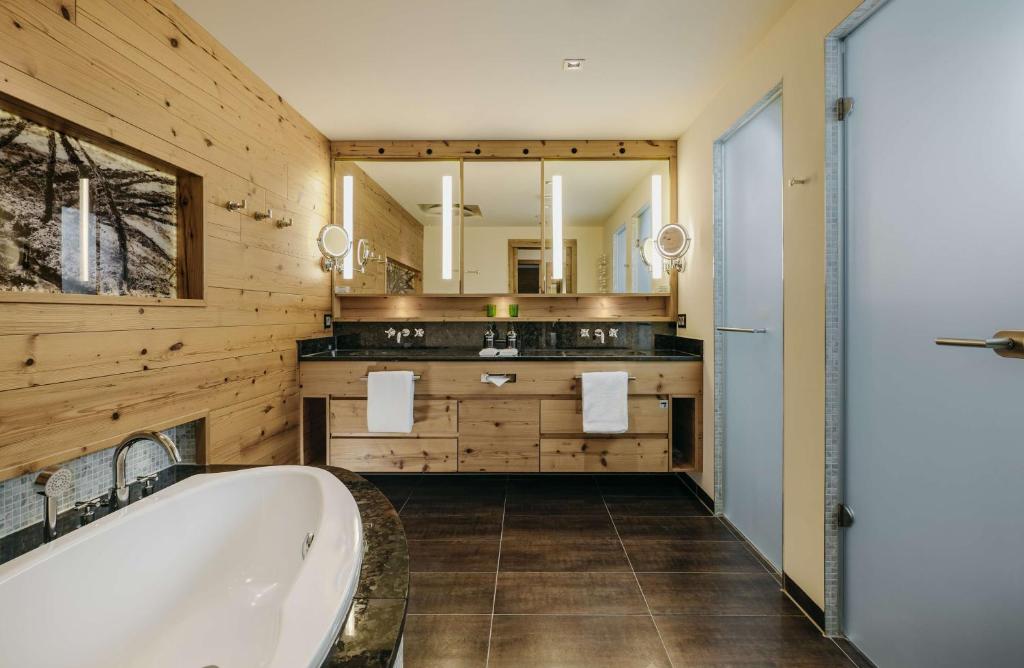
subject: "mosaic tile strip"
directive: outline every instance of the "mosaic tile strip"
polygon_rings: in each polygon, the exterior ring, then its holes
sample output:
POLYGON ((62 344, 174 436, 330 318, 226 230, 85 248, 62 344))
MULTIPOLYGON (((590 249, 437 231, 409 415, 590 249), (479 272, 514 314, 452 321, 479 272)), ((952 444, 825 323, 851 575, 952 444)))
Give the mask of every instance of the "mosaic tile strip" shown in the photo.
MULTIPOLYGON (((43 520, 43 500, 33 487, 38 471, 0 482, 0 537, 6 536, 43 520)), ((75 501, 91 499, 109 490, 112 484, 112 464, 114 448, 110 447, 63 463, 74 474, 74 488, 60 498, 58 510, 62 512, 72 507, 75 501)), ((127 460, 128 479, 157 472, 172 465, 162 447, 153 442, 141 442, 130 449, 127 460)), ((184 463, 196 463, 198 422, 192 422, 163 431, 177 444, 184 463)))
POLYGON ((843 58, 844 40, 888 0, 865 0, 826 37, 824 50, 825 66, 825 260, 826 282, 825 365, 825 506, 824 510, 825 554, 825 631, 827 635, 841 635, 842 535, 836 521, 836 510, 843 497, 842 479, 843 401, 843 330, 843 245, 844 231, 843 172, 843 129, 834 112, 836 100, 843 95, 843 58))

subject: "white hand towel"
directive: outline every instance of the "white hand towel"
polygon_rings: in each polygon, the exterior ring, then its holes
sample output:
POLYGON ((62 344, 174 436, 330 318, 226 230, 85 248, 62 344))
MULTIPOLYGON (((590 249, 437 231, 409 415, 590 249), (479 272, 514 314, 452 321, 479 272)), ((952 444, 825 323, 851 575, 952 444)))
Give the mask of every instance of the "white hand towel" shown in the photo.
POLYGON ((385 372, 369 372, 367 380, 367 428, 369 432, 400 433, 411 433, 414 422, 413 412, 414 398, 414 374, 410 371, 389 371, 385 372))
POLYGON ((628 429, 628 372, 591 372, 582 374, 583 418, 583 432, 588 433, 625 433, 628 429))

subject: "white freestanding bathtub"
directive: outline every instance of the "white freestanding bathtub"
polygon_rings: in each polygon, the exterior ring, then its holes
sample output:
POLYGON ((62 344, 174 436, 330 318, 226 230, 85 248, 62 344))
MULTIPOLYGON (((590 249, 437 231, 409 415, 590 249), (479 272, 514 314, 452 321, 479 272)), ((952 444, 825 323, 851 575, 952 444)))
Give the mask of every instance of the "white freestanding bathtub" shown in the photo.
POLYGON ((347 488, 330 472, 309 467, 277 466, 211 474, 198 474, 0 566, 0 666, 26 668, 158 667, 163 668, 291 668, 320 666, 337 634, 355 591, 362 555, 362 528, 358 508, 347 488), (308 550, 303 549, 309 534, 315 536, 308 550))

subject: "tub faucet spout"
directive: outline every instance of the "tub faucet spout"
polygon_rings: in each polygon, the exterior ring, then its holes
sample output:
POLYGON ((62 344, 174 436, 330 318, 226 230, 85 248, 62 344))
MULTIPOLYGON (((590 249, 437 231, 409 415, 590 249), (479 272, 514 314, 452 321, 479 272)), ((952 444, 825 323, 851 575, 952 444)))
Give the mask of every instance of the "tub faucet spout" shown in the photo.
POLYGON ((178 463, 182 462, 180 453, 174 442, 168 437, 162 433, 149 431, 140 431, 127 436, 115 449, 113 460, 113 470, 114 486, 111 492, 110 500, 112 508, 121 508, 127 506, 129 502, 129 489, 127 481, 126 469, 128 450, 138 442, 149 440, 157 443, 164 448, 173 463, 178 463))

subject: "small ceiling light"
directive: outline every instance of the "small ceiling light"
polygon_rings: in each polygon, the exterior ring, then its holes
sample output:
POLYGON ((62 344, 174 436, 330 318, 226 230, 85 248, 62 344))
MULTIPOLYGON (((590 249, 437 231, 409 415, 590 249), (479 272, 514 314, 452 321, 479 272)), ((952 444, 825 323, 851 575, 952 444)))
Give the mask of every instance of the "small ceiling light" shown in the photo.
POLYGON ((586 59, 578 58, 568 58, 563 60, 563 71, 577 71, 582 69, 586 59))

